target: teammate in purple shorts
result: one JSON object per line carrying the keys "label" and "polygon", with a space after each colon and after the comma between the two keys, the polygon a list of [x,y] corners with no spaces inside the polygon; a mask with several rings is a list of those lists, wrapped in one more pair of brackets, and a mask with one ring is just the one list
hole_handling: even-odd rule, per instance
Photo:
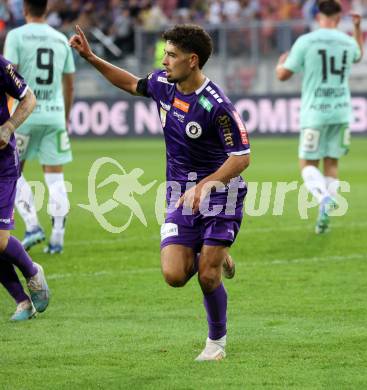
{"label": "teammate in purple shorts", "polygon": [[[37,311],[42,313],[46,308],[49,301],[49,292],[42,267],[38,264],[33,262],[19,241],[14,237],[10,236],[9,231],[14,228],[14,207],[16,184],[20,172],[19,163],[14,134],[15,129],[28,117],[35,107],[36,101],[34,94],[28,87],[23,79],[16,71],[12,64],[0,56],[0,188],[0,281],[16,302],[17,308],[11,319],[17,321],[28,319],[33,317]],[[7,94],[20,101],[13,114],[9,116]],[[18,268],[26,279],[30,298],[24,291],[21,283],[13,266]]]}
{"label": "teammate in purple shorts", "polygon": [[164,277],[167,283],[174,287],[183,287],[190,278],[198,272],[200,285],[203,293],[209,328],[209,333],[205,348],[196,360],[219,360],[225,358],[227,295],[221,279],[222,271],[226,277],[234,277],[234,263],[227,251],[234,241],[241,223],[243,201],[247,190],[244,182],[239,175],[249,164],[250,147],[246,130],[239,115],[229,100],[218,87],[201,72],[212,51],[212,40],[201,27],[193,25],[178,25],[162,35],[166,42],[163,63],[165,70],[158,70],[141,79],[104,61],[93,53],[81,29],[77,25],[77,34],[70,39],[70,44],[111,83],[132,94],[150,97],[156,102],[165,136],[167,165],[167,200],[168,206],[166,220],[161,229],[161,264]]}

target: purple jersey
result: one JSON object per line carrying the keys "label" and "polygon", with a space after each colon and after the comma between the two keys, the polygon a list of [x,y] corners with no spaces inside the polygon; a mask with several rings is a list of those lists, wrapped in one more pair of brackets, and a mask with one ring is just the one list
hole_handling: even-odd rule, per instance
{"label": "purple jersey", "polygon": [[[21,100],[25,95],[28,88],[24,80],[16,71],[12,64],[0,55],[0,126],[4,124],[10,117],[8,106],[7,94],[18,100]],[[19,170],[18,157],[16,149],[16,144],[14,135],[12,135],[9,143],[5,148],[0,150],[0,181],[16,179],[19,175]]]}
{"label": "purple jersey", "polygon": [[216,84],[207,79],[201,87],[193,93],[186,95],[179,92],[175,84],[167,81],[166,71],[156,71],[148,76],[145,95],[152,98],[156,101],[165,136],[167,165],[167,181],[187,182],[189,173],[193,172],[197,173],[197,182],[213,173],[225,162],[229,155],[241,155],[250,153],[250,147],[247,132],[239,115],[230,101]]}

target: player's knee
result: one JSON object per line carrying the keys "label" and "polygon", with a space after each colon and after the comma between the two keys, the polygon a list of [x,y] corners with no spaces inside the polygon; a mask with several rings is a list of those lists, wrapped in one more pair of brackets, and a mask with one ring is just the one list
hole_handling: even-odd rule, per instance
{"label": "player's knee", "polygon": [[208,293],[214,290],[220,283],[220,275],[218,275],[217,272],[212,271],[214,270],[207,271],[203,270],[199,275],[199,279],[200,285],[203,291]]}
{"label": "player's knee", "polygon": [[168,270],[163,270],[163,275],[166,282],[166,283],[172,287],[183,287],[186,283],[186,276],[182,274]]}

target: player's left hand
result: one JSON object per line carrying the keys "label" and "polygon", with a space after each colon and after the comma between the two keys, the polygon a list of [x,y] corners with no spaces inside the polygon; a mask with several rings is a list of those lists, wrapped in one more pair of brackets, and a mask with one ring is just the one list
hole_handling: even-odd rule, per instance
{"label": "player's left hand", "polygon": [[352,18],[353,25],[356,27],[359,27],[361,23],[361,15],[355,12],[351,12],[350,15]]}
{"label": "player's left hand", "polygon": [[0,126],[0,150],[6,148],[10,140],[10,138],[12,134],[12,132],[8,127],[4,126]]}
{"label": "player's left hand", "polygon": [[278,61],[278,65],[280,65],[284,64],[288,56],[289,52],[284,52],[286,53],[281,54]]}
{"label": "player's left hand", "polygon": [[185,192],[179,199],[174,207],[179,208],[180,206],[184,206],[186,208],[191,208],[193,212],[193,213],[197,213],[199,210],[201,201],[204,199],[211,187],[203,186],[200,183],[186,191]]}

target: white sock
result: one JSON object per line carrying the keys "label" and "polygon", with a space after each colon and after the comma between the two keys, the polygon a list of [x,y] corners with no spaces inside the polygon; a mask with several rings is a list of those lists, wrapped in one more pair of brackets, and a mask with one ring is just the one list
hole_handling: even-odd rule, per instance
{"label": "white sock", "polygon": [[17,182],[17,187],[15,200],[15,204],[18,211],[24,222],[26,227],[26,231],[32,231],[39,227],[39,223],[35,206],[33,194],[30,186],[22,174]]}
{"label": "white sock", "polygon": [[340,181],[336,178],[331,177],[327,176],[326,178],[325,176],[326,184],[327,188],[330,195],[331,196],[334,198],[337,196],[339,187],[340,185]]}
{"label": "white sock", "polygon": [[52,231],[50,241],[51,244],[56,244],[63,245],[64,241],[65,227],[65,220],[70,208],[63,173],[45,173],[45,180],[48,187],[49,193],[49,199],[47,211],[52,218]]}
{"label": "white sock", "polygon": [[316,198],[320,204],[324,198],[331,195],[327,190],[325,177],[322,174],[319,169],[314,166],[305,166],[302,171],[302,177],[304,181],[306,187],[311,194]]}

